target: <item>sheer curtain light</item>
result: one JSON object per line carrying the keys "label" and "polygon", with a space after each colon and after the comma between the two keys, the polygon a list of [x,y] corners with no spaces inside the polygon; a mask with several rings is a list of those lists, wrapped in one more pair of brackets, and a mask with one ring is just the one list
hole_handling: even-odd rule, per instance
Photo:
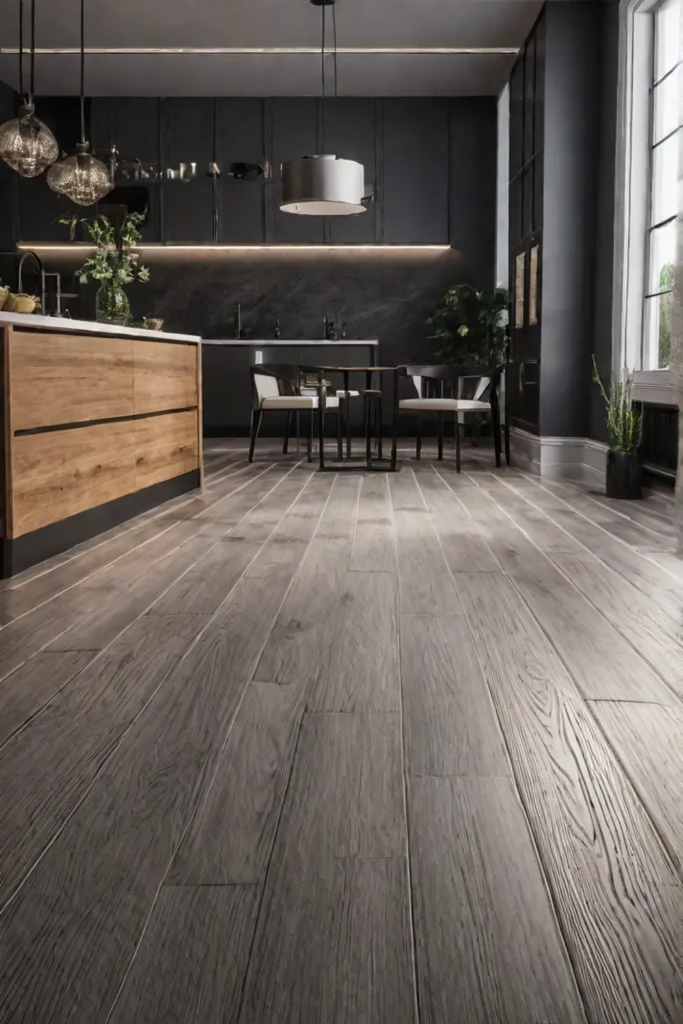
{"label": "sheer curtain light", "polygon": [[366,208],[362,202],[365,192],[364,168],[361,163],[325,153],[325,115],[326,111],[325,78],[325,11],[327,6],[332,6],[333,28],[334,98],[338,96],[336,18],[334,0],[311,0],[312,5],[322,7],[321,73],[322,81],[321,119],[321,153],[302,157],[284,164],[282,168],[282,179],[283,193],[280,208],[283,212],[302,215],[331,216],[359,214],[365,212]]}
{"label": "sheer curtain light", "polygon": [[80,39],[80,99],[81,141],[76,145],[76,154],[52,165],[46,179],[51,189],[59,194],[63,194],[78,205],[90,206],[109,193],[114,188],[108,169],[104,163],[90,154],[85,131],[85,0],[81,0]]}
{"label": "sheer curtain light", "polygon": [[22,176],[29,178],[38,176],[59,157],[58,143],[49,128],[36,116],[33,100],[35,80],[35,0],[31,3],[31,29],[30,82],[28,94],[24,90],[23,61],[23,37],[24,7],[23,0],[19,1],[19,78],[22,101],[17,118],[0,126],[0,159]]}

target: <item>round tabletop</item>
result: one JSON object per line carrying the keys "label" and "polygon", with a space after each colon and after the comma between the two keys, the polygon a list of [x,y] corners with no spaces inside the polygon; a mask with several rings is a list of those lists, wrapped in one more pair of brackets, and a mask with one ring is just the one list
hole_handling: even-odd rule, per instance
{"label": "round tabletop", "polygon": [[390,372],[395,370],[397,366],[365,366],[327,365],[325,366],[319,366],[318,368],[325,371],[354,372]]}

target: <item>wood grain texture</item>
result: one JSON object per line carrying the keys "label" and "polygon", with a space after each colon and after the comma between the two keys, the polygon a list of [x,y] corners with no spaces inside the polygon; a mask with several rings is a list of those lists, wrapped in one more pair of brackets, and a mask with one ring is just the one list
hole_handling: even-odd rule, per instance
{"label": "wood grain texture", "polygon": [[620,576],[588,555],[580,556],[557,556],[557,564],[573,583],[634,646],[678,695],[683,697],[683,625],[680,618],[673,614],[667,615],[661,605],[655,605]]}
{"label": "wood grain texture", "polygon": [[521,605],[509,580],[494,586],[488,576],[459,576],[458,586],[509,749],[516,777],[591,1019],[606,1024],[675,1024],[683,1011],[683,889],[650,822],[576,690],[557,654],[529,613]]}
{"label": "wood grain texture", "polygon": [[347,1023],[366,1021],[406,1024],[415,1020],[405,857],[405,829],[400,754],[400,722],[398,714],[327,714],[306,716],[267,883],[244,998],[240,1024],[310,1024],[328,1019]]}
{"label": "wood grain texture", "polygon": [[401,676],[405,746],[406,773],[417,776],[508,776],[510,772],[501,732],[473,640],[462,616],[439,617],[401,616]]}
{"label": "wood grain texture", "polygon": [[579,592],[559,573],[553,586],[543,582],[516,581],[517,588],[561,656],[582,695],[589,699],[645,701],[666,704],[680,703],[677,697],[620,632]]}
{"label": "wood grain texture", "polygon": [[427,511],[399,511],[394,511],[394,517],[397,539],[398,574],[400,583],[400,608],[402,614],[446,615],[458,614],[460,610],[458,598],[431,517]]}
{"label": "wood grain texture", "polygon": [[350,571],[387,572],[396,572],[396,553],[392,511],[387,480],[383,475],[367,475],[362,478],[357,521],[349,567]]}
{"label": "wood grain texture", "polygon": [[341,476],[335,480],[332,492],[300,568],[270,634],[255,674],[255,680],[285,684],[295,684],[306,689],[312,685],[316,677],[322,652],[327,649],[329,636],[332,630],[341,587],[349,564],[358,500],[358,480]]}
{"label": "wood grain texture", "polygon": [[281,572],[290,572],[293,566],[299,565],[317,528],[320,518],[330,494],[333,482],[331,475],[321,474],[303,478],[306,485],[279,523],[259,554],[247,571],[249,577],[267,576]]}
{"label": "wood grain texture", "polygon": [[218,764],[215,777],[200,802],[196,814],[171,867],[167,880],[169,884],[192,885],[227,885],[264,881],[293,759],[296,741],[304,711],[304,696],[301,688],[252,682],[248,687]]}
{"label": "wood grain texture", "polygon": [[458,499],[459,487],[455,482],[450,486],[432,468],[430,472],[420,471],[416,476],[423,497],[433,520],[446,562],[452,572],[501,572],[501,567],[494,557],[485,539],[481,524],[469,516]]}
{"label": "wood grain texture", "polygon": [[555,1024],[585,1024],[585,1015],[523,810],[512,780],[502,778],[410,779],[408,789],[419,1001],[424,1024],[451,1024],[457,1020],[475,1024],[551,1021]]}
{"label": "wood grain texture", "polygon": [[683,872],[683,765],[683,707],[666,707],[616,702],[592,702],[589,707],[643,802],[679,871]]}
{"label": "wood grain texture", "polygon": [[94,658],[96,651],[66,652],[52,652],[42,651],[33,657],[0,682],[0,747]]}
{"label": "wood grain texture", "polygon": [[135,453],[135,491],[197,469],[199,464],[196,412],[188,411],[144,419],[135,421],[134,443]]}
{"label": "wood grain texture", "polygon": [[317,675],[310,694],[310,709],[316,711],[342,712],[347,711],[397,711],[400,707],[398,628],[398,588],[395,574],[347,572],[340,584],[338,603],[326,648],[321,651]]}
{"label": "wood grain texture", "polygon": [[320,1024],[323,1020],[343,1024],[357,1024],[362,1021],[377,1024],[412,1024],[416,1021],[407,875],[405,858],[359,860],[340,858],[306,865],[285,865],[286,875],[278,871],[276,882],[263,905],[244,993],[244,1001],[238,1024]]}
{"label": "wood grain texture", "polygon": [[111,1017],[110,1024],[207,1024],[213,1022],[236,1024],[242,986],[257,912],[259,891],[256,886],[195,886],[172,887],[164,885],[161,889],[143,938]]}
{"label": "wood grain texture", "polygon": [[[136,415],[153,412],[197,407],[198,401],[197,359],[202,347],[196,345],[134,340],[132,344],[134,375],[134,409]],[[195,435],[197,430],[195,413]]]}
{"label": "wood grain texture", "polygon": [[133,415],[133,340],[43,332],[13,332],[11,344],[10,400],[12,407],[12,425],[14,431],[116,417]]}
{"label": "wood grain texture", "polygon": [[12,483],[13,537],[18,536],[130,493],[135,489],[135,435],[133,422],[120,422],[14,437],[12,444]]}
{"label": "wood grain texture", "polygon": [[107,651],[78,674],[29,724],[0,750],[0,907],[2,907],[55,834],[66,822],[121,737],[147,703],[193,637],[194,624],[191,619],[184,622],[175,617],[171,620],[140,620]]}

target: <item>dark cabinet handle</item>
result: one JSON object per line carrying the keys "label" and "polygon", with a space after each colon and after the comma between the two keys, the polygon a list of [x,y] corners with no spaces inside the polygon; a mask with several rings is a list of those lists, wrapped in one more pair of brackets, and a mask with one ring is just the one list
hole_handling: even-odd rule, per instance
{"label": "dark cabinet handle", "polygon": [[519,390],[523,392],[524,386],[524,362],[521,362],[519,366]]}

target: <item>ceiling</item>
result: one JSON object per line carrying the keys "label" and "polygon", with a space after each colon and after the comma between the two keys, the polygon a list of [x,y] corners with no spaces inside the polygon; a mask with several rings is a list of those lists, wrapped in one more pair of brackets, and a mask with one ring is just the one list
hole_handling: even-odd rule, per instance
{"label": "ceiling", "polygon": [[[125,53],[93,53],[86,61],[86,91],[89,95],[216,96],[297,96],[320,95],[320,69],[321,9],[301,0],[86,0],[86,46],[88,50],[133,50]],[[337,42],[341,49],[369,50],[406,49],[427,51],[436,49],[515,50],[522,44],[540,10],[543,0],[336,0]],[[340,53],[338,57],[339,94],[351,96],[420,96],[497,94],[506,82],[515,53],[409,53]],[[40,53],[52,49],[78,49],[80,0],[37,0],[36,63],[36,94],[65,95],[78,93],[78,53]],[[18,0],[0,0],[0,23],[3,27],[0,57],[0,79],[18,88],[17,55],[5,52],[18,47]],[[148,51],[188,49],[308,49],[314,52],[246,53],[154,53]],[[28,46],[29,0],[25,0],[25,42]],[[329,7],[327,45],[332,46],[331,15]],[[332,57],[325,58],[331,81]]]}

